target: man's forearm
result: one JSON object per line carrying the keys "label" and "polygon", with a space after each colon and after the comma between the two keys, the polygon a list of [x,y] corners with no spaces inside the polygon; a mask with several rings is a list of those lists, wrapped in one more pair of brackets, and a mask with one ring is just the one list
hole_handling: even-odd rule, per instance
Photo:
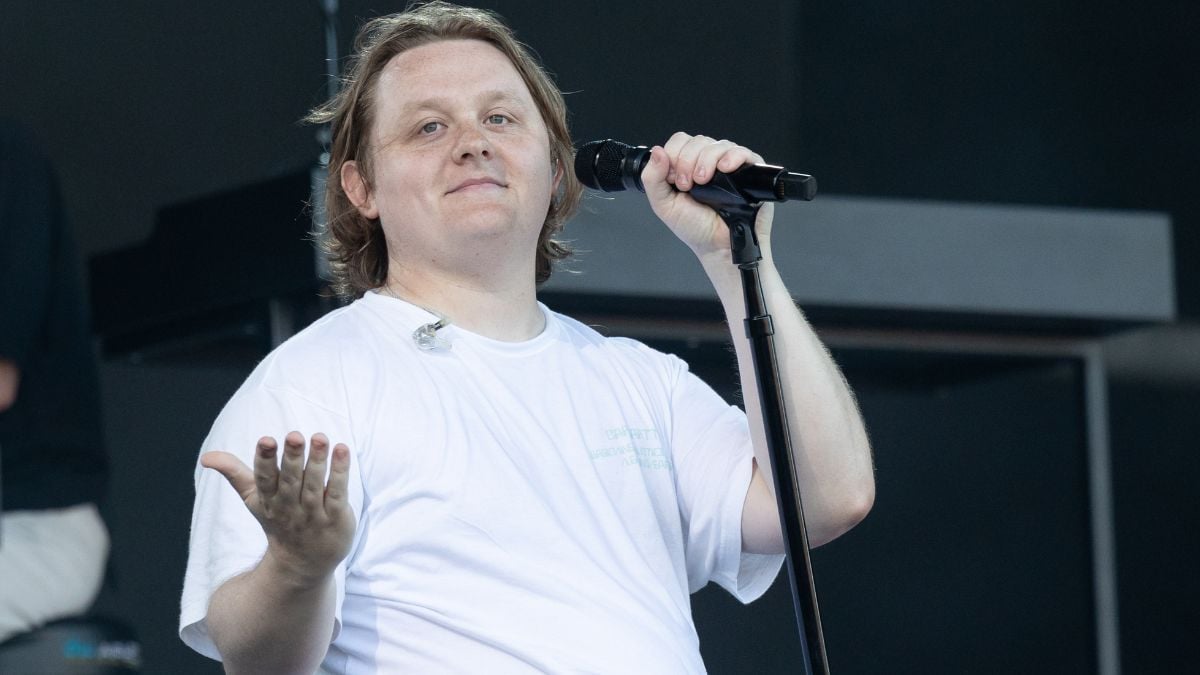
{"label": "man's forearm", "polygon": [[313,579],[299,578],[268,553],[255,568],[222,584],[213,595],[209,606],[207,620],[211,636],[221,654],[226,672],[231,674],[290,673],[312,674],[322,662],[332,637],[336,592],[332,573]]}
{"label": "man's forearm", "polygon": [[[759,268],[766,302],[773,319],[775,348],[799,480],[810,544],[816,547],[844,533],[864,516],[874,499],[873,471],[868,440],[857,405],[837,365],[796,306],[769,257],[768,250]],[[749,341],[744,331],[745,306],[738,269],[729,262],[727,251],[724,258],[713,257],[702,261],[713,282],[729,320],[739,366],[743,397],[752,431],[756,460],[768,486],[774,489]]]}

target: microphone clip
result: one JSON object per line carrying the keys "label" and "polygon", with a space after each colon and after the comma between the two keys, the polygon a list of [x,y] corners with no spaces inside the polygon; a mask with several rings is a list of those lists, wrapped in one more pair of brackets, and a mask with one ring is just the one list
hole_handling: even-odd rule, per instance
{"label": "microphone clip", "polygon": [[449,350],[452,344],[447,340],[438,337],[436,332],[450,324],[449,319],[443,318],[439,318],[438,322],[421,325],[413,331],[412,338],[421,351],[432,351]]}
{"label": "microphone clip", "polygon": [[718,172],[709,183],[693,185],[687,193],[696,201],[716,211],[729,228],[731,243],[732,263],[739,266],[753,265],[762,259],[755,223],[762,201],[751,201],[738,189],[730,175]]}

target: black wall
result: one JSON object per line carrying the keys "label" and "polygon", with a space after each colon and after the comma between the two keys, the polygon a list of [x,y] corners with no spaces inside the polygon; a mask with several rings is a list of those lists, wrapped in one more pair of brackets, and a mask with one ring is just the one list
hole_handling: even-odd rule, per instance
{"label": "black wall", "polygon": [[1112,2],[1053,2],[959,3],[931,0],[884,3],[843,3],[826,0],[801,2],[799,52],[802,155],[827,192],[955,200],[1170,211],[1175,223],[1180,306],[1186,316],[1200,317],[1200,161],[1200,88],[1195,86],[1200,5],[1188,1]]}
{"label": "black wall", "polygon": [[[1087,673],[1097,671],[1081,371],[1078,360],[1055,358],[1015,358],[912,350],[844,348],[833,350],[857,396],[871,433],[877,468],[877,498],[873,513],[851,533],[812,552],[812,562],[832,673],[909,674]],[[801,655],[786,576],[781,576],[765,597],[745,609],[712,586],[694,596],[693,607],[707,664],[712,673],[796,673]],[[664,344],[685,356],[700,375],[734,397],[736,384],[728,380],[728,356],[718,347],[696,349]]]}
{"label": "black wall", "polygon": [[[800,4],[801,155],[827,192],[955,200],[1169,211],[1174,221],[1179,308],[1186,323],[1200,318],[1200,89],[1196,85],[1200,5],[1191,1],[958,3],[916,0],[894,3],[845,3],[811,0]],[[1200,425],[1194,412],[1200,402],[1200,339],[1193,329],[1190,336],[1163,349],[1153,341],[1124,340],[1108,352],[1115,372],[1109,389],[1116,519],[1122,665],[1128,673],[1185,672],[1194,668],[1198,649],[1185,636],[1200,631],[1200,582],[1191,571],[1200,568],[1200,550],[1192,533],[1200,530],[1200,510],[1194,488],[1200,478]],[[1032,649],[1037,645],[1021,641],[1013,649]],[[1125,361],[1156,365],[1144,370]]]}

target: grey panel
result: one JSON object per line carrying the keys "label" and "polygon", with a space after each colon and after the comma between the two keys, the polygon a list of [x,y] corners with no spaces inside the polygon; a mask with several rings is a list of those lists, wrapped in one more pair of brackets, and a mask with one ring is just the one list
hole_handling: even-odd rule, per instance
{"label": "grey panel", "polygon": [[[1170,217],[1160,213],[822,196],[812,203],[786,203],[778,206],[773,238],[776,261],[798,301],[834,307],[951,312],[1118,321],[1171,321],[1175,316]],[[577,273],[557,274],[547,285],[547,290],[695,299],[715,298],[704,274],[688,250],[656,219],[640,194],[619,193],[611,196],[590,195],[565,234],[583,253],[569,266]]]}

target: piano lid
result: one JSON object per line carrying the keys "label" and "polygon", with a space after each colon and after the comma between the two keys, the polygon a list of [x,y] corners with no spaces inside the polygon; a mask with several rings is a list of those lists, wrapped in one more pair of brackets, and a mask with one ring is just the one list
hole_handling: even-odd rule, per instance
{"label": "piano lid", "polygon": [[315,248],[310,236],[313,225],[308,206],[311,187],[310,169],[305,169],[260,182],[161,208],[152,235],[141,244],[93,257],[90,262],[91,288],[95,332],[104,337],[129,336],[193,317],[215,314],[256,301],[295,295],[315,295],[321,285],[317,272]]}

